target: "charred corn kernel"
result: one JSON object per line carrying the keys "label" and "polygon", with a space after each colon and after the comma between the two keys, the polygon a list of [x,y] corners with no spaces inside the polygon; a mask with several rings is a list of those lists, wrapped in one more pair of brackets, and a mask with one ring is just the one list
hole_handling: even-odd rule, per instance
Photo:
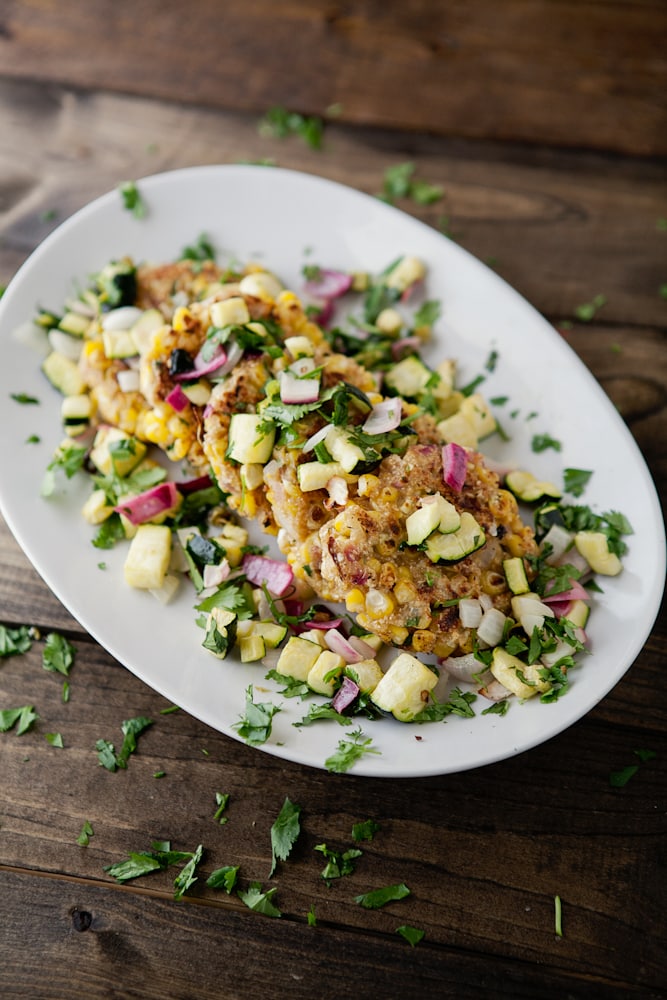
{"label": "charred corn kernel", "polygon": [[386,617],[392,613],[396,605],[390,594],[374,588],[368,591],[365,602],[365,610],[368,616],[372,619],[377,619]]}
{"label": "charred corn kernel", "polygon": [[436,637],[434,633],[425,629],[418,629],[413,633],[412,640],[412,645],[415,651],[419,652],[428,653],[432,652],[436,642]]}
{"label": "charred corn kernel", "polygon": [[[489,499],[489,509],[493,516],[500,520],[504,520],[513,515],[518,511],[518,507],[516,499],[508,490],[502,489],[498,489]],[[478,467],[478,472],[482,471],[481,467]]]}
{"label": "charred corn kernel", "polygon": [[392,308],[385,308],[379,314],[376,319],[375,324],[381,332],[390,335],[397,334],[403,326],[403,320],[399,312]]}
{"label": "charred corn kernel", "polygon": [[382,503],[394,506],[397,500],[398,500],[399,494],[398,490],[394,487],[388,486],[384,486],[380,492],[379,499]]}
{"label": "charred corn kernel", "polygon": [[403,581],[411,582],[413,578],[412,573],[409,567],[405,566],[398,567],[398,578]]}
{"label": "charred corn kernel", "polygon": [[509,534],[504,540],[504,546],[509,551],[512,556],[522,556],[526,551],[526,546],[524,540],[518,534]]}
{"label": "charred corn kernel", "polygon": [[405,644],[409,636],[409,632],[407,628],[396,626],[390,626],[391,640],[394,645],[401,646]]}
{"label": "charred corn kernel", "polygon": [[357,613],[363,611],[365,607],[365,598],[363,593],[360,589],[356,588],[349,592],[346,598],[346,606],[349,611],[353,613]]}
{"label": "charred corn kernel", "polygon": [[371,474],[364,474],[359,477],[357,489],[359,496],[370,496],[376,489],[380,481],[378,477]]}
{"label": "charred corn kernel", "polygon": [[507,588],[505,576],[493,570],[485,570],[482,575],[482,589],[485,594],[494,595],[504,592]]}
{"label": "charred corn kernel", "polygon": [[416,587],[412,583],[400,579],[393,589],[393,594],[399,604],[408,604],[417,600],[419,595]]}
{"label": "charred corn kernel", "polygon": [[[385,558],[393,557],[396,553],[397,547],[397,543],[392,537],[387,539],[378,541],[375,545],[375,551],[378,556]],[[396,577],[396,568],[392,566],[392,571]]]}
{"label": "charred corn kernel", "polygon": [[[186,332],[195,328],[198,324],[198,320],[187,307],[180,307],[175,311],[172,323],[173,330],[177,332]],[[156,336],[156,341],[160,341]]]}
{"label": "charred corn kernel", "polygon": [[438,658],[447,658],[455,652],[457,646],[447,643],[443,638],[437,638],[432,651]]}

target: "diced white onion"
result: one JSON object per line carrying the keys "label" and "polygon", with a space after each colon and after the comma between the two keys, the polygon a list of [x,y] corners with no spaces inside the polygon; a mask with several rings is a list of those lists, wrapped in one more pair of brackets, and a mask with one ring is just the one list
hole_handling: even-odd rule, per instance
{"label": "diced white onion", "polygon": [[81,354],[83,343],[82,339],[75,337],[60,330],[54,328],[49,330],[47,335],[49,343],[53,350],[73,361],[78,361]]}
{"label": "diced white onion", "polygon": [[501,641],[503,634],[506,617],[500,610],[493,607],[485,611],[477,631],[478,640],[479,639],[485,642],[490,646],[495,646]]}
{"label": "diced white onion", "polygon": [[541,545],[542,550],[547,544],[552,548],[546,559],[547,564],[555,564],[573,543],[574,534],[560,525],[552,525],[547,533],[542,540]]}
{"label": "diced white onion", "polygon": [[459,601],[459,615],[463,628],[477,628],[482,620],[483,611],[479,600],[472,598],[464,598]]}
{"label": "diced white onion", "polygon": [[18,343],[35,351],[44,356],[49,353],[49,343],[44,334],[44,330],[36,324],[31,321],[27,321],[22,323],[12,331],[12,336]]}
{"label": "diced white onion", "polygon": [[167,574],[160,588],[152,588],[150,592],[160,603],[167,604],[174,595],[179,586],[180,580],[178,576]]}
{"label": "diced white onion", "polygon": [[140,387],[140,375],[138,370],[128,368],[119,370],[116,377],[118,385],[122,392],[130,392],[139,391]]}
{"label": "diced white onion", "polygon": [[458,657],[449,657],[442,661],[442,665],[449,675],[464,683],[474,683],[474,676],[481,676],[485,669],[483,664],[477,659],[473,653],[469,653]]}
{"label": "diced white onion", "polygon": [[108,331],[112,331],[129,330],[137,321],[142,316],[142,310],[133,306],[125,306],[112,310],[102,316],[101,323],[103,330]]}
{"label": "diced white onion", "polygon": [[493,607],[493,600],[489,594],[484,593],[479,596],[479,602],[481,606],[483,611],[487,611]]}

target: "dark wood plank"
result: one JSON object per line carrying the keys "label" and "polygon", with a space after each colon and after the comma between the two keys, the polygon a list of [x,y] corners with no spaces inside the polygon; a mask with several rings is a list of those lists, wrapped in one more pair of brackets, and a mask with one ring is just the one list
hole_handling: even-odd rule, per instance
{"label": "dark wood plank", "polygon": [[[659,683],[659,662],[638,665],[600,707],[566,733],[527,754],[478,771],[417,781],[385,781],[336,776],[286,763],[226,738],[183,713],[159,715],[167,703],[89,642],[78,642],[69,703],[61,702],[61,677],[42,671],[38,644],[26,656],[5,661],[0,672],[0,705],[34,704],[41,720],[21,738],[10,732],[0,737],[4,786],[11,791],[0,816],[0,865],[54,875],[65,872],[90,884],[111,881],[102,869],[133,851],[147,849],[153,839],[171,839],[176,850],[206,847],[202,876],[222,864],[240,864],[242,886],[254,880],[276,887],[286,920],[302,924],[311,905],[324,926],[390,938],[403,922],[425,929],[430,945],[531,965],[551,975],[584,976],[609,984],[658,989],[666,971],[662,942],[666,933],[663,866],[663,816],[654,806],[667,794],[665,709],[655,697],[645,722],[647,696]],[[320,842],[339,850],[352,846],[351,824],[371,817],[382,827],[364,848],[355,873],[327,887],[320,876],[323,860],[313,847]],[[155,719],[125,771],[112,774],[99,767],[94,747],[96,739],[119,739],[121,720],[140,714]],[[287,795],[302,807],[302,835],[293,855],[270,880],[270,826]],[[367,889],[403,881],[412,889],[412,897],[381,911],[365,911],[353,899]],[[656,751],[623,790],[610,787],[609,773],[637,761],[633,749]],[[173,875],[158,872],[135,884],[168,899]],[[216,790],[231,793],[224,827],[213,820]],[[554,895],[563,899],[564,938],[554,937]],[[199,903],[221,901],[200,879],[191,894]],[[87,849],[75,841],[85,819],[95,830]],[[64,750],[47,745],[45,732],[61,732]],[[226,909],[240,910],[239,900],[222,898]],[[637,690],[644,693],[643,706],[633,707]]]}
{"label": "dark wood plank", "polygon": [[482,260],[494,259],[495,269],[544,313],[555,320],[571,317],[576,307],[601,293],[609,300],[598,316],[602,323],[666,327],[666,308],[658,290],[663,282],[667,235],[657,224],[665,215],[667,186],[661,165],[598,156],[519,150],[503,145],[471,143],[330,126],[323,151],[310,150],[300,139],[268,139],[258,134],[256,118],[97,93],[76,94],[56,88],[0,81],[0,128],[5,139],[0,196],[6,207],[0,256],[0,281],[7,281],[15,268],[50,230],[77,208],[126,179],[184,166],[272,157],[282,166],[319,174],[375,195],[381,188],[385,169],[400,162],[414,161],[419,177],[444,186],[445,199],[426,208],[406,200],[400,206],[436,228],[444,218],[457,240]]}
{"label": "dark wood plank", "polygon": [[[663,154],[667,151],[667,118],[665,107],[667,12],[659,2],[622,3],[573,0],[466,0],[443,4],[414,0],[409,6],[372,0],[362,3],[330,3],[325,0],[294,0],[288,5],[276,5],[267,0],[230,0],[222,7],[213,0],[202,0],[190,8],[184,21],[181,5],[165,5],[155,0],[138,0],[127,18],[111,0],[60,3],[10,0],[5,6],[0,37],[0,65],[4,74],[118,91],[258,113],[278,103],[305,113],[321,114],[334,103],[341,105],[344,120],[361,126],[376,125],[442,134],[620,151],[634,155]],[[149,42],[139,25],[150,25]]]}
{"label": "dark wood plank", "polygon": [[128,890],[117,891],[61,879],[40,879],[0,870],[0,946],[3,952],[3,995],[9,1000],[39,997],[43,1000],[57,1000],[76,993],[91,998],[127,995],[144,1000],[213,1000],[244,1000],[252,993],[274,1000],[317,996],[339,1000],[363,1000],[368,997],[414,996],[476,1000],[481,996],[517,1000],[560,1000],[564,995],[576,1000],[651,1000],[660,994],[634,984],[622,985],[592,977],[581,978],[539,966],[487,958],[482,962],[459,948],[424,941],[414,953],[393,932],[397,918],[388,921],[391,930],[346,933],[325,924],[312,928],[290,919],[275,920],[223,906],[213,909],[169,902]]}

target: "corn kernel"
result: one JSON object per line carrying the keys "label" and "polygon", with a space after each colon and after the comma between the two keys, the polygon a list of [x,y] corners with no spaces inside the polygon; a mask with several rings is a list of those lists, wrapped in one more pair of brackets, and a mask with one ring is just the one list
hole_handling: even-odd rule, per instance
{"label": "corn kernel", "polygon": [[434,633],[423,629],[419,629],[413,633],[412,640],[413,649],[418,652],[431,653],[435,645],[436,637]]}
{"label": "corn kernel", "polygon": [[399,604],[406,604],[411,603],[418,599],[418,592],[416,587],[411,583],[403,579],[401,579],[393,589],[393,593]]}
{"label": "corn kernel", "polygon": [[197,320],[187,307],[179,307],[174,314],[172,326],[175,332],[186,332],[193,329],[197,324]]}
{"label": "corn kernel", "polygon": [[374,491],[376,489],[379,482],[379,478],[371,474],[364,474],[359,477],[358,484],[358,496],[370,496]]}
{"label": "corn kernel", "polygon": [[482,589],[484,593],[491,595],[499,594],[505,591],[507,588],[506,580],[504,575],[492,570],[486,570],[482,576]]}
{"label": "corn kernel", "polygon": [[346,598],[346,606],[349,611],[353,613],[357,613],[364,610],[365,606],[365,598],[363,593],[360,589],[356,588],[349,592]]}
{"label": "corn kernel", "polygon": [[390,595],[382,591],[375,589],[371,589],[366,596],[365,609],[368,616],[372,619],[376,619],[386,617],[392,613],[395,608],[395,603]]}
{"label": "corn kernel", "polygon": [[408,638],[410,632],[406,628],[395,626],[391,626],[390,630],[392,643],[395,645],[400,646],[404,645]]}

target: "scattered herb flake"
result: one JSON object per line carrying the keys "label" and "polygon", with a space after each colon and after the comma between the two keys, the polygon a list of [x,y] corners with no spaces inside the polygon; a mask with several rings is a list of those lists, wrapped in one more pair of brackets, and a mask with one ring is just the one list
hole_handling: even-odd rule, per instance
{"label": "scattered herb flake", "polygon": [[124,181],[117,187],[122,199],[124,209],[132,213],[137,219],[141,219],[145,217],[147,213],[147,208],[136,184],[134,181]]}
{"label": "scattered herb flake", "polygon": [[174,900],[180,900],[186,891],[198,880],[195,874],[197,867],[201,860],[203,851],[203,847],[200,843],[197,847],[190,858],[186,863],[174,880]]}
{"label": "scattered herb flake", "polygon": [[0,732],[7,732],[17,725],[16,732],[17,736],[23,735],[39,717],[34,711],[34,706],[22,706],[22,707],[11,709],[0,710]]}
{"label": "scattered herb flake", "polygon": [[352,828],[352,836],[354,841],[359,842],[365,840],[371,841],[374,836],[380,829],[380,825],[372,819],[354,824]]}
{"label": "scattered herb flake", "polygon": [[622,769],[611,773],[609,779],[611,787],[619,788],[624,787],[637,772],[639,769],[639,765],[629,765]]}
{"label": "scattered herb flake", "polygon": [[36,444],[41,442],[41,438],[36,434],[30,434],[26,440],[26,443],[32,444]]}
{"label": "scattered herb flake", "polygon": [[507,712],[509,708],[509,699],[504,699],[494,703],[490,706],[482,711],[481,715],[495,714],[503,717]]}
{"label": "scattered herb flake", "polygon": [[321,872],[321,877],[329,884],[333,880],[352,874],[355,870],[355,860],[364,854],[359,848],[351,848],[343,852],[332,850],[324,843],[315,846],[314,850],[323,854],[327,862],[324,868]]}
{"label": "scattered herb flake", "polygon": [[163,771],[156,771],[158,772],[154,772],[153,776],[155,779],[159,779],[165,777],[167,772]]}
{"label": "scattered herb flake", "polygon": [[641,762],[646,762],[655,758],[657,755],[655,751],[646,749],[636,749],[632,752],[640,759]]}
{"label": "scattered herb flake", "polygon": [[29,626],[22,626],[13,627],[0,624],[0,658],[5,658],[14,655],[19,655],[26,652],[31,648],[32,642],[31,630]]}
{"label": "scattered herb flake", "polygon": [[63,636],[58,633],[52,632],[47,634],[42,655],[42,665],[45,670],[52,672],[58,672],[67,676],[74,660],[75,651],[73,645]]}
{"label": "scattered herb flake", "polygon": [[574,310],[574,314],[577,319],[582,322],[589,322],[595,317],[597,313],[607,302],[606,296],[599,294],[590,301],[576,306]]}
{"label": "scattered herb flake", "polygon": [[18,403],[24,405],[39,405],[40,401],[38,398],[29,395],[23,392],[9,394],[11,398]]}
{"label": "scattered herb flake", "polygon": [[562,443],[552,437],[547,433],[534,435],[531,442],[532,451],[536,453],[540,453],[548,449],[552,449],[558,452],[560,452],[562,448]]}
{"label": "scattered herb flake", "polygon": [[301,807],[292,803],[287,796],[282,807],[271,828],[272,866],[269,874],[269,878],[273,875],[278,860],[285,861],[289,855],[300,833],[300,819]]}
{"label": "scattered herb flake", "polygon": [[246,700],[245,715],[241,717],[239,722],[232,726],[249,745],[259,745],[267,741],[271,734],[273,716],[281,709],[269,702],[257,703],[253,701],[253,687],[251,683],[246,690]]}
{"label": "scattered herb flake", "polygon": [[378,909],[384,906],[390,902],[400,900],[410,895],[410,891],[405,883],[401,883],[377,889],[355,897],[355,902],[367,909]]}
{"label": "scattered herb flake", "polygon": [[218,807],[214,814],[214,820],[223,825],[227,823],[228,819],[222,815],[228,804],[230,797],[230,793],[224,793],[216,792],[215,795],[216,803]]}
{"label": "scattered herb flake", "polygon": [[180,711],[180,706],[172,705],[159,711],[161,715],[171,714]]}
{"label": "scattered herb flake", "polygon": [[258,127],[260,134],[268,137],[283,139],[293,135],[299,136],[307,145],[314,149],[321,149],[323,136],[324,126],[322,119],[316,116],[305,116],[297,112],[291,112],[281,106],[276,106],[269,109],[261,120]]}
{"label": "scattered herb flake", "polygon": [[577,498],[582,495],[589,481],[593,474],[592,470],[584,470],[572,468],[566,468],[563,472],[564,490]]}
{"label": "scattered herb flake", "polygon": [[210,240],[206,234],[202,233],[198,237],[194,244],[184,247],[180,256],[180,260],[189,260],[201,263],[210,260],[215,262],[216,256],[216,251]]}
{"label": "scattered herb flake", "polygon": [[659,294],[661,298],[667,300],[667,283],[664,283],[660,285],[659,290]]}
{"label": "scattered herb flake", "polygon": [[229,896],[236,883],[240,866],[223,866],[212,872],[206,882],[207,886],[216,889],[224,889]]}
{"label": "scattered herb flake", "polygon": [[273,904],[272,899],[277,891],[277,886],[263,893],[260,883],[256,882],[251,884],[247,891],[239,891],[238,896],[247,907],[252,910],[263,914],[267,916],[277,918],[281,917],[281,911]]}
{"label": "scattered herb flake", "polygon": [[94,835],[94,831],[90,822],[87,819],[83,824],[77,840],[77,845],[84,847],[88,846],[90,838]]}
{"label": "scattered herb flake", "polygon": [[313,904],[307,914],[307,924],[312,927],[317,926],[317,920],[315,910]]}
{"label": "scattered herb flake", "polygon": [[336,752],[324,761],[327,769],[335,773],[345,773],[360,759],[366,754],[380,754],[381,752],[372,746],[372,738],[365,738],[363,731],[359,728],[346,737],[340,740]]}
{"label": "scattered herb flake", "polygon": [[70,685],[68,681],[64,681],[62,688],[62,702],[65,703],[69,702],[70,694]]}
{"label": "scattered herb flake", "polygon": [[562,906],[560,897],[557,894],[554,898],[554,908],[555,928],[555,932],[558,937],[563,937],[562,924]]}
{"label": "scattered herb flake", "polygon": [[114,772],[119,769],[126,769],[129,757],[136,749],[138,736],[147,728],[153,724],[152,720],[145,717],[136,717],[122,722],[121,727],[124,737],[120,752],[116,754],[114,745],[103,739],[98,740],[95,745],[98,755],[99,764],[109,771]]}
{"label": "scattered herb flake", "polygon": [[64,745],[62,735],[58,732],[54,733],[46,733],[45,736],[46,741],[52,746],[59,748],[64,748]]}
{"label": "scattered herb flake", "polygon": [[426,933],[422,930],[408,925],[401,925],[395,931],[401,936],[413,947],[419,943],[424,937]]}

